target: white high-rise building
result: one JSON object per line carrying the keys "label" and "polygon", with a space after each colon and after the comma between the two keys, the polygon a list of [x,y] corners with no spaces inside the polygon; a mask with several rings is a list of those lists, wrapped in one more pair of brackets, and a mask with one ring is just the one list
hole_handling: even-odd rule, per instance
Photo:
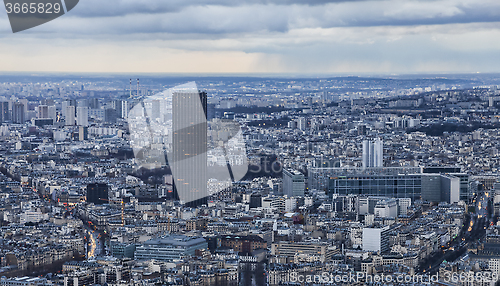
{"label": "white high-rise building", "polygon": [[305,131],[307,128],[307,119],[304,117],[299,117],[298,123],[298,127],[301,131]]}
{"label": "white high-rise building", "polygon": [[48,114],[49,118],[53,119],[55,123],[56,119],[57,114],[56,110],[56,106],[52,105],[53,106],[48,106]]}
{"label": "white high-rise building", "polygon": [[362,158],[363,168],[372,167],[383,167],[383,144],[382,140],[378,139],[374,141],[363,140],[363,151]]}
{"label": "white high-rise building", "polygon": [[66,106],[65,113],[65,125],[75,125],[75,106]]}
{"label": "white high-rise building", "polygon": [[88,113],[89,115],[88,107],[77,107],[77,125],[82,126],[87,126],[89,125],[88,120]]}
{"label": "white high-rise building", "polygon": [[62,102],[62,104],[61,111],[64,118],[66,117],[66,109],[69,105],[70,107],[70,102],[66,100]]}
{"label": "white high-rise building", "polygon": [[126,101],[121,101],[121,107],[122,113],[121,111],[122,117],[123,118],[128,118],[128,111],[129,113],[128,102]]}
{"label": "white high-rise building", "polygon": [[389,226],[385,226],[383,227],[375,227],[363,228],[363,232],[362,235],[363,239],[362,241],[363,245],[362,249],[365,251],[378,252],[386,253],[390,250],[389,241]]}

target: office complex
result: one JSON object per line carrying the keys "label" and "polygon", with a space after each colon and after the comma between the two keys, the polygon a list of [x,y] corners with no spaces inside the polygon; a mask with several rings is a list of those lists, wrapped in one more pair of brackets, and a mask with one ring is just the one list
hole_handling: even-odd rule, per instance
{"label": "office complex", "polygon": [[189,256],[194,256],[196,250],[208,249],[208,245],[205,239],[201,237],[189,237],[182,235],[173,235],[149,240],[136,247],[135,259],[141,260],[152,259],[171,262],[180,260]]}
{"label": "office complex", "polygon": [[467,192],[467,188],[461,189],[461,180],[458,176],[464,177],[463,181],[466,182],[466,174],[436,174],[422,173],[422,168],[408,167],[404,168],[396,167],[378,168],[309,168],[309,184],[310,188],[324,190],[330,194],[347,195],[352,194],[370,196],[381,196],[397,198],[409,198],[416,201],[420,199],[435,202],[458,202],[461,190]]}
{"label": "office complex", "polygon": [[302,196],[304,195],[305,187],[305,176],[300,172],[296,170],[283,170],[283,194],[288,196],[289,197],[298,196]]}

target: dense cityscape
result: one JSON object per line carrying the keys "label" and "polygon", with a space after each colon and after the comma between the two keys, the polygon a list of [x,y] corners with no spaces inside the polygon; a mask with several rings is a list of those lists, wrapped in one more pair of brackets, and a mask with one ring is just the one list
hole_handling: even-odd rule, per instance
{"label": "dense cityscape", "polygon": [[[500,136],[500,74],[356,77],[214,77],[98,75],[1,75],[0,83],[0,286],[168,285],[211,286],[268,285],[496,285],[500,279],[500,158],[498,143]],[[188,169],[179,162],[192,159]],[[187,85],[196,92],[183,91]]]}

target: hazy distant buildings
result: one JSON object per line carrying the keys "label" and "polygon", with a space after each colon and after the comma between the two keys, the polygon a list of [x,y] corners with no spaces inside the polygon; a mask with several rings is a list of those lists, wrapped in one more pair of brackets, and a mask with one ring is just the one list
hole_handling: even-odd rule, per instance
{"label": "hazy distant buildings", "polygon": [[364,168],[375,167],[383,167],[383,142],[379,139],[374,140],[376,141],[372,141],[364,140],[362,144],[363,144],[363,149],[362,160],[363,166]]}
{"label": "hazy distant buildings", "polygon": [[304,196],[305,184],[305,176],[300,172],[296,170],[285,170],[287,169],[283,170],[283,194],[288,196],[289,197],[300,196]]}

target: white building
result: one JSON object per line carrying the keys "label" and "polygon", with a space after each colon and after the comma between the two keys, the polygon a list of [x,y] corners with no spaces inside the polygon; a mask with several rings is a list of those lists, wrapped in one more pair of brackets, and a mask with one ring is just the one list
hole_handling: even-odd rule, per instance
{"label": "white building", "polygon": [[363,153],[362,158],[363,168],[374,167],[383,167],[383,142],[379,139],[374,140],[376,141],[372,141],[364,140],[362,144],[363,146]]}
{"label": "white building", "polygon": [[48,214],[44,214],[40,212],[26,211],[20,215],[20,223],[23,224],[29,222],[39,222],[43,220],[47,220],[49,219]]}
{"label": "white building", "polygon": [[381,252],[385,252],[389,251],[389,225],[384,227],[363,228],[363,251]]}
{"label": "white building", "polygon": [[292,197],[290,198],[286,198],[285,201],[285,212],[290,212],[294,211],[297,207],[297,202],[296,198]]}
{"label": "white building", "polygon": [[411,198],[398,198],[398,215],[407,215],[408,209],[411,205]]}
{"label": "white building", "polygon": [[55,106],[51,105],[53,106],[48,106],[48,114],[49,118],[53,119],[54,121],[55,122],[57,118],[56,106]]}
{"label": "white building", "polygon": [[396,199],[386,199],[384,200],[380,200],[375,207],[374,212],[374,213],[376,217],[389,218],[396,218],[398,215],[398,207]]}
{"label": "white building", "polygon": [[65,112],[65,125],[75,125],[75,106],[67,106]]}
{"label": "white building", "polygon": [[122,118],[128,118],[128,114],[129,110],[128,103],[127,101],[121,101],[121,108],[122,114]]}
{"label": "white building", "polygon": [[89,107],[77,107],[77,125],[80,126],[87,126],[89,125],[88,120],[89,113],[88,108]]}

